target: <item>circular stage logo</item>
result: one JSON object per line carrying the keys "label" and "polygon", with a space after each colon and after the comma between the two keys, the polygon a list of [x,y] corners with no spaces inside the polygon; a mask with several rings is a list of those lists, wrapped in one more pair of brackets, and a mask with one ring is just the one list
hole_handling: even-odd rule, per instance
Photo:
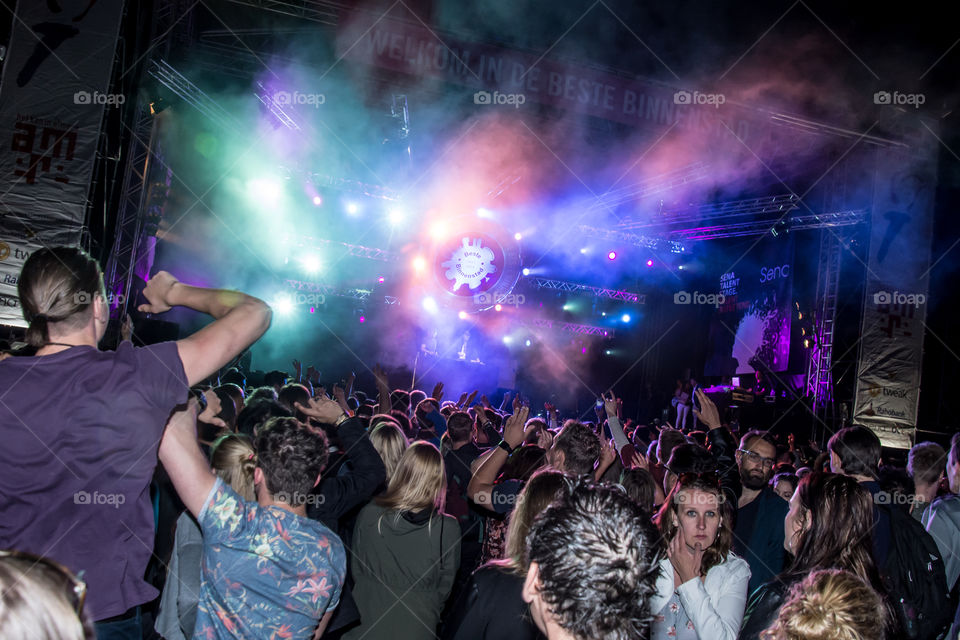
{"label": "circular stage logo", "polygon": [[446,294],[445,298],[454,306],[469,311],[492,307],[501,298],[510,293],[519,278],[520,266],[520,255],[519,244],[512,235],[494,221],[469,217],[462,217],[450,222],[448,227],[455,230],[433,245],[434,282]]}
{"label": "circular stage logo", "polygon": [[[503,253],[499,246],[481,234],[461,238],[461,245],[455,248],[448,259],[440,264],[441,269],[445,269],[444,276],[448,281],[448,286],[452,286],[452,293],[459,295],[469,295],[489,289],[497,281],[493,274],[498,274],[497,264],[503,265]],[[460,290],[466,284],[466,290]]]}

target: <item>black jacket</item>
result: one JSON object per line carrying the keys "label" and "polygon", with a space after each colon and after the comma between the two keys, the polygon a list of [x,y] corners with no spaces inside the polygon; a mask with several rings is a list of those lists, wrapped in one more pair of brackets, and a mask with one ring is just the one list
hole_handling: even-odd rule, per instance
{"label": "black jacket", "polygon": [[521,599],[524,577],[513,574],[503,568],[493,565],[485,565],[475,572],[461,594],[441,629],[441,640],[543,640],[543,636],[530,617],[528,605]]}
{"label": "black jacket", "polygon": [[[306,510],[309,518],[317,520],[346,539],[339,521],[347,513],[370,500],[378,488],[386,481],[386,471],[382,459],[370,441],[362,420],[355,418],[349,418],[336,427],[345,460],[350,463],[350,471],[342,474],[335,473],[324,478],[313,494],[313,499]],[[347,583],[343,586],[340,603],[329,623],[326,633],[331,633],[359,621],[360,615],[352,595],[349,577]]]}
{"label": "black jacket", "polygon": [[336,428],[345,457],[350,464],[351,472],[344,474],[336,474],[323,479],[314,494],[316,498],[308,507],[308,515],[311,519],[318,520],[333,531],[340,532],[339,519],[348,512],[370,500],[376,490],[386,481],[386,471],[382,459],[370,441],[362,421],[357,418],[351,418],[344,421]]}
{"label": "black jacket", "polygon": [[762,585],[749,597],[744,616],[738,640],[760,640],[760,634],[775,621],[790,589],[802,576],[786,576],[781,578],[776,578]]}

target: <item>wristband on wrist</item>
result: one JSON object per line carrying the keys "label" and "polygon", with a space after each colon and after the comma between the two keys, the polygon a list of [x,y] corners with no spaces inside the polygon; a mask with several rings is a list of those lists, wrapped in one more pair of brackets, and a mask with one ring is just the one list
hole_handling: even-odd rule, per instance
{"label": "wristband on wrist", "polygon": [[515,449],[508,444],[505,440],[501,440],[497,446],[507,452],[509,456]]}
{"label": "wristband on wrist", "polygon": [[204,413],[207,409],[208,404],[205,396],[203,390],[194,388],[190,390],[191,394],[197,399],[198,405],[198,415]]}
{"label": "wristband on wrist", "polygon": [[334,426],[338,426],[343,422],[350,418],[349,417],[346,412],[344,412],[338,417],[334,424]]}

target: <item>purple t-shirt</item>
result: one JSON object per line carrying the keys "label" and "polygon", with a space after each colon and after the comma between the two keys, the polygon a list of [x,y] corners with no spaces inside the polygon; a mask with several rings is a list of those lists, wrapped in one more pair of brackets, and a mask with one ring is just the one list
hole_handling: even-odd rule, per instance
{"label": "purple t-shirt", "polygon": [[114,352],[81,345],[48,356],[8,358],[0,362],[0,534],[0,548],[25,551],[53,558],[81,576],[89,588],[85,606],[94,621],[112,617],[153,599],[158,592],[143,579],[152,552],[154,536],[154,518],[149,493],[159,442],[172,409],[187,398],[188,385],[176,345],[173,341],[139,349],[125,342]]}

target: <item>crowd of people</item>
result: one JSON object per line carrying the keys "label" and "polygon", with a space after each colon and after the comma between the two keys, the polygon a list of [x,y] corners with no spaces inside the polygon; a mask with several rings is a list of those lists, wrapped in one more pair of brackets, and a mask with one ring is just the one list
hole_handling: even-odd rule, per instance
{"label": "crowd of people", "polygon": [[297,638],[490,640],[504,638],[564,640],[679,639],[765,640],[957,638],[960,626],[954,623],[960,568],[960,433],[947,450],[932,442],[913,446],[905,470],[882,464],[880,440],[870,429],[854,426],[836,431],[824,448],[777,442],[761,424],[739,433],[695,381],[679,391],[674,425],[654,428],[625,419],[613,392],[603,394],[596,416],[565,417],[551,404],[539,418],[517,397],[496,405],[476,390],[448,400],[441,383],[430,391],[393,388],[384,369],[373,366],[376,389],[355,390],[353,378],[326,391],[313,367],[273,373],[255,384],[230,364],[265,332],[272,318],[268,305],[242,293],[187,286],[163,271],[148,282],[141,311],[156,314],[181,305],[213,316],[211,324],[185,339],[143,347],[124,341],[113,351],[98,350],[110,315],[97,262],[76,248],[35,251],[24,265],[18,284],[30,348],[0,361],[0,468],[0,637],[62,640],[133,638]]}

